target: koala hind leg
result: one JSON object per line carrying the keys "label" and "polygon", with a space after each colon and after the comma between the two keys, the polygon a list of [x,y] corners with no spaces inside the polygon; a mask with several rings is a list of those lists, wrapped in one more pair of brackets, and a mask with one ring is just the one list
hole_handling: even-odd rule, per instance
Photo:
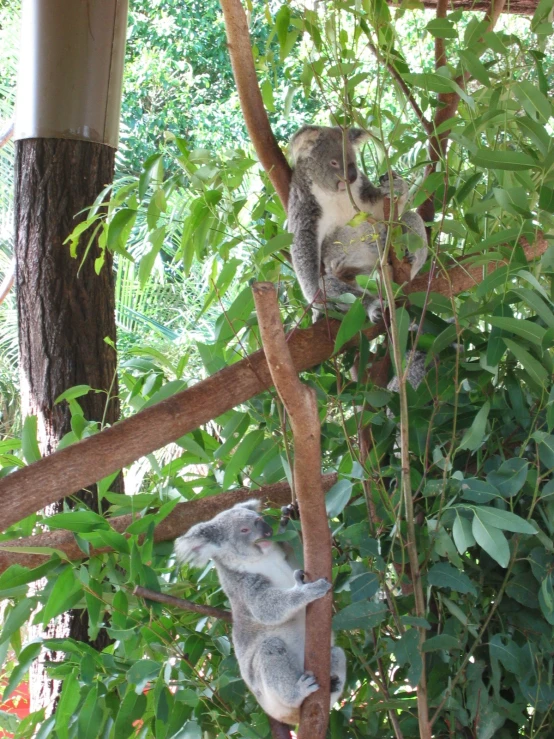
{"label": "koala hind leg", "polygon": [[344,651],[339,647],[335,646],[331,648],[331,668],[330,672],[331,678],[331,691],[330,704],[331,708],[339,698],[343,691],[346,678],[346,657]]}
{"label": "koala hind leg", "polygon": [[411,280],[417,275],[426,261],[428,254],[427,236],[424,222],[417,212],[413,211],[408,211],[402,215],[400,220],[403,234],[407,234],[407,238],[415,238],[416,242],[420,241],[421,245],[418,249],[414,251],[407,249],[406,256],[411,264]]}
{"label": "koala hind leg", "polygon": [[299,670],[295,659],[291,656],[285,642],[280,637],[271,637],[264,640],[260,647],[259,656],[259,662],[262,694],[259,699],[262,706],[271,716],[286,723],[291,723],[291,709],[299,708],[306,697],[319,689],[315,676],[311,673]]}
{"label": "koala hind leg", "polygon": [[[321,294],[328,298],[334,298],[346,293],[350,293],[361,298],[370,320],[375,323],[382,319],[381,303],[378,297],[367,292],[355,283],[344,282],[333,275],[325,275],[320,282],[321,286]],[[349,306],[345,304],[344,309],[339,303],[339,309],[346,311]]]}

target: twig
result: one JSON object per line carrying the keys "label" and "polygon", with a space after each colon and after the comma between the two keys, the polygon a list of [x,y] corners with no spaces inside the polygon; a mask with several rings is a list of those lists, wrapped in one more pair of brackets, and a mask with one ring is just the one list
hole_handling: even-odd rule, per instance
{"label": "twig", "polygon": [[16,264],[15,259],[12,260],[9,267],[0,285],[0,304],[2,304],[13,286],[15,279]]}
{"label": "twig", "polygon": [[[315,391],[301,383],[287,344],[280,316],[275,286],[271,283],[256,283],[253,287],[254,297],[263,347],[275,387],[287,411],[293,432],[295,457],[294,464],[295,487],[302,524],[305,569],[311,581],[323,577],[331,581],[331,540],[321,483],[320,425]],[[332,604],[332,593],[321,598],[307,607],[305,654],[305,669],[315,673],[320,689],[305,700],[301,708],[301,718],[298,735],[299,739],[325,739],[328,724],[330,693],[330,647]]]}
{"label": "twig", "polygon": [[3,130],[0,131],[0,149],[12,138],[14,130],[14,121],[9,121]]}
{"label": "twig", "polygon": [[[255,497],[263,500],[265,504],[271,503],[278,507],[289,503],[291,498],[291,490],[288,482],[279,482],[256,489],[240,488],[224,492],[208,497],[178,504],[165,519],[155,527],[153,536],[154,542],[171,541],[183,534],[192,526],[199,522],[209,520],[222,511],[238,503]],[[35,567],[43,563],[51,555],[34,553],[26,551],[20,553],[12,549],[20,547],[24,549],[44,547],[61,551],[72,561],[83,559],[86,556],[77,544],[71,531],[58,530],[11,541],[0,541],[0,574],[11,565],[16,563],[29,567]],[[129,514],[108,519],[111,528],[122,534],[136,519],[136,514]],[[329,490],[338,478],[335,473],[322,476],[322,484],[324,491]],[[90,555],[112,551],[111,546],[97,548],[91,546]],[[2,551],[2,547],[9,547],[12,551]]]}
{"label": "twig", "polygon": [[230,611],[218,608],[195,603],[195,602],[148,589],[137,585],[132,592],[135,596],[160,603],[168,605],[184,610],[190,611],[198,614],[223,620],[232,624],[232,616]]}
{"label": "twig", "polygon": [[286,210],[287,207],[291,174],[291,169],[273,134],[263,102],[255,70],[246,14],[240,0],[221,0],[221,6],[223,11],[229,50],[234,77],[245,122],[260,162],[266,171]]}
{"label": "twig", "polygon": [[401,89],[426,133],[431,136],[433,129],[432,124],[425,116],[409,87],[393,64],[389,59],[383,60],[376,46],[369,40],[368,45],[378,61],[385,64],[389,72]]}

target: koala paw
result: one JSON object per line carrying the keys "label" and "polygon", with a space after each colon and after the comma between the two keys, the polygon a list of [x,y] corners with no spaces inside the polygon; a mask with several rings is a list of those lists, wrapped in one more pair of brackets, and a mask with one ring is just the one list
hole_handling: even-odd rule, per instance
{"label": "koala paw", "polygon": [[304,570],[298,569],[294,571],[294,576],[295,580],[298,585],[304,585],[304,574],[305,576]]}
{"label": "koala paw", "polygon": [[310,601],[316,600],[324,596],[332,587],[330,582],[324,578],[320,578],[314,582],[306,583],[303,586],[305,592],[309,595]]}
{"label": "koala paw", "polygon": [[[409,188],[408,183],[401,178],[393,170],[392,175],[393,193],[400,196],[407,194]],[[384,197],[390,197],[391,193],[391,184],[388,172],[387,173],[380,177],[380,188]]]}
{"label": "koala paw", "polygon": [[376,299],[367,305],[367,312],[369,320],[373,323],[379,323],[383,318],[383,314],[381,302],[379,299]]}
{"label": "koala paw", "polygon": [[359,272],[352,265],[351,261],[346,257],[340,257],[329,261],[329,272],[333,274],[336,278],[342,281],[349,282],[354,281],[356,276]]}
{"label": "koala paw", "polygon": [[302,699],[315,692],[319,689],[319,686],[316,679],[314,674],[311,672],[304,672],[298,680],[297,684],[298,690],[302,697]]}

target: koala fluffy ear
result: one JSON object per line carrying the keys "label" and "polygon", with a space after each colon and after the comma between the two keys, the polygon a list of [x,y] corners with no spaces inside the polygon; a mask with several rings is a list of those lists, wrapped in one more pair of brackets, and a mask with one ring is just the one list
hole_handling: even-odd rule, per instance
{"label": "koala fluffy ear", "polygon": [[259,512],[262,506],[262,501],[258,499],[253,499],[236,504],[232,508],[246,508],[255,512]]}
{"label": "koala fluffy ear", "polygon": [[290,155],[293,165],[295,165],[300,157],[309,155],[313,146],[319,138],[322,129],[318,126],[304,126],[297,131],[291,139],[289,147]]}
{"label": "koala fluffy ear", "polygon": [[176,556],[178,562],[182,564],[188,563],[195,567],[199,567],[203,566],[216,555],[224,538],[221,530],[216,526],[212,524],[197,524],[190,529],[185,535],[177,539],[174,544],[174,549]]}
{"label": "koala fluffy ear", "polygon": [[358,147],[362,145],[366,141],[370,139],[370,135],[362,129],[358,128],[350,128],[347,133],[349,141],[354,147]]}

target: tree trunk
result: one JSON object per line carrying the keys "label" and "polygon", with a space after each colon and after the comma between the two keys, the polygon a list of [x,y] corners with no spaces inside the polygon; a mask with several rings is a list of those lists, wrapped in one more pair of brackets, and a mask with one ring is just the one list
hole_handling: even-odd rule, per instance
{"label": "tree trunk", "polygon": [[[115,349],[105,342],[105,337],[116,343],[113,259],[108,251],[99,276],[95,271],[95,260],[100,254],[98,243],[94,241],[83,263],[83,255],[91,234],[81,236],[77,259],[71,257],[68,245],[63,243],[83,215],[76,215],[92,203],[100,192],[113,178],[115,150],[106,145],[76,140],[52,139],[25,139],[16,142],[15,191],[15,244],[22,408],[23,415],[37,415],[39,441],[43,454],[52,454],[63,435],[71,430],[71,416],[66,401],[55,405],[55,400],[62,392],[75,385],[86,384],[101,392],[91,392],[77,399],[86,419],[111,424],[118,420],[120,412],[116,372],[117,360]],[[44,654],[33,666],[31,684],[31,710],[44,706],[52,708],[59,688],[45,673],[43,660],[56,659],[56,655]],[[86,612],[70,611],[47,626],[48,636],[68,637],[87,642],[88,618]],[[97,491],[92,487],[77,494],[92,508],[98,510]],[[93,645],[100,649],[108,643],[107,633],[101,631]],[[51,513],[61,509],[61,501],[47,510]]]}

